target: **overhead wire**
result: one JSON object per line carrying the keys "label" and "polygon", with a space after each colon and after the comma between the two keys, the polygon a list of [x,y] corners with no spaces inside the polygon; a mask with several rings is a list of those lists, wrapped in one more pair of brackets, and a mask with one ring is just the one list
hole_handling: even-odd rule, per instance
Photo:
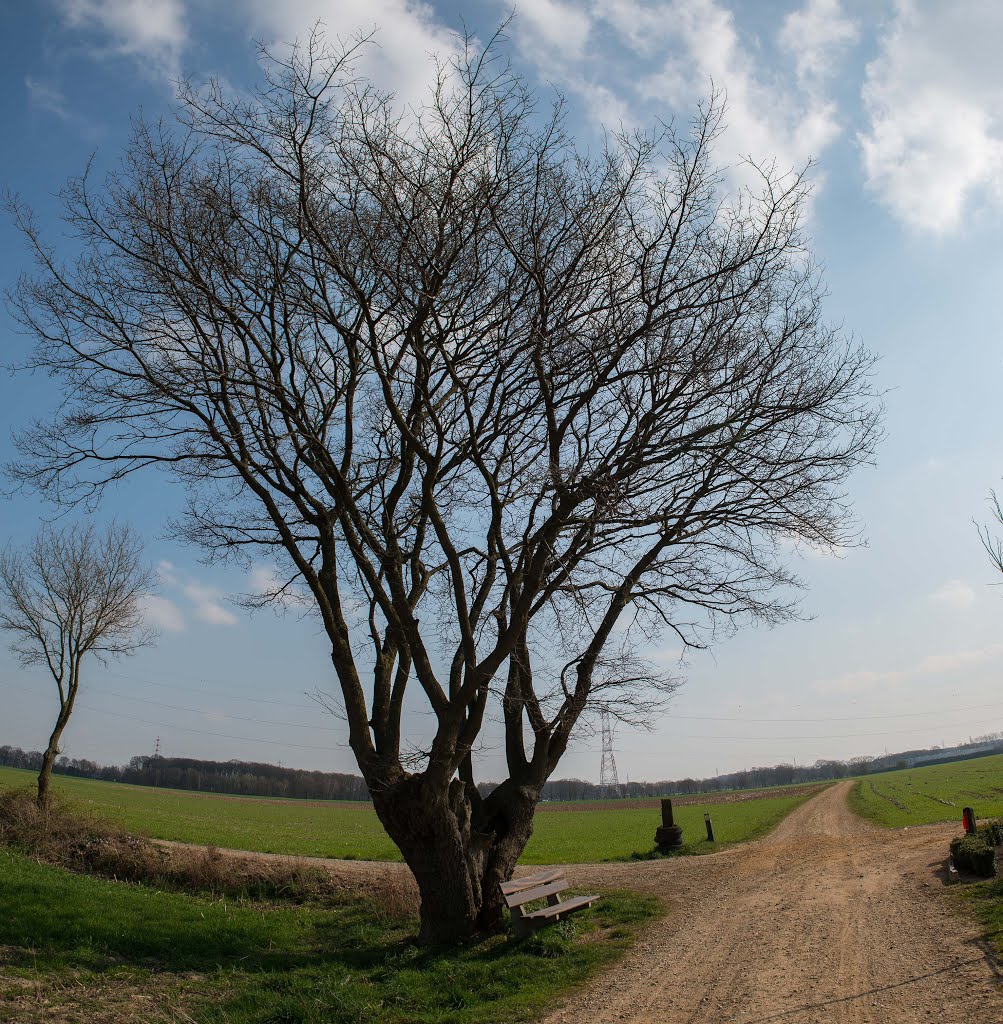
{"label": "overhead wire", "polygon": [[[790,742],[834,739],[878,738],[891,735],[909,735],[928,732],[933,726],[902,730],[885,730],[878,732],[771,736],[686,734],[678,738],[690,740],[706,740],[753,743],[758,742]],[[140,718],[82,703],[80,707],[92,711],[159,727],[168,726],[175,729],[246,742],[282,745],[307,749],[330,749],[328,747],[277,740],[240,736]],[[208,712],[222,718],[281,728],[304,728],[330,732],[342,732],[339,727],[275,721],[214,711]],[[91,687],[89,692],[99,692],[123,699],[190,714],[206,714],[206,710],[156,701],[99,687]],[[763,719],[705,718],[701,716],[672,716],[680,719],[695,720],[746,721],[758,723],[777,723],[789,721],[793,723],[836,721],[852,721],[856,719],[840,717],[829,719]],[[937,722],[937,727],[968,728],[983,726],[985,722]],[[952,709],[952,713],[1002,706],[998,703]],[[8,685],[25,692],[34,693],[31,689],[6,681]],[[642,751],[617,746],[618,753],[637,753]],[[861,716],[860,720],[872,720],[899,716]],[[931,714],[928,712],[910,712],[901,717]],[[943,709],[935,714],[943,716]]]}

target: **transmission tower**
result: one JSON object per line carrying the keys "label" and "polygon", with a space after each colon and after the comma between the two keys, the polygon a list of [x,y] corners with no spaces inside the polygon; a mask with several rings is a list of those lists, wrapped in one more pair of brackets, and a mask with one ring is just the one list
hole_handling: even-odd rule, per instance
{"label": "transmission tower", "polygon": [[600,790],[603,798],[620,797],[621,793],[613,749],[613,732],[608,712],[602,710],[601,715],[602,749],[602,755],[600,775]]}
{"label": "transmission tower", "polygon": [[161,767],[160,762],[161,756],[160,752],[161,746],[160,736],[157,736],[153,758],[154,764],[154,785],[159,787],[161,778]]}

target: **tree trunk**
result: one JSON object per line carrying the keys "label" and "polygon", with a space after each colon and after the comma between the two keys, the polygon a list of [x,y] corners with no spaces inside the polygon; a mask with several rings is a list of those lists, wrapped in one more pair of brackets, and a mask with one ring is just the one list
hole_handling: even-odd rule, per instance
{"label": "tree trunk", "polygon": [[382,791],[373,792],[374,805],[385,829],[400,849],[416,880],[421,900],[419,942],[424,945],[460,942],[478,933],[497,933],[505,928],[505,907],[499,884],[509,878],[530,837],[538,791],[506,781],[482,801],[476,789],[454,779],[446,790],[433,787],[424,775],[415,775]]}
{"label": "tree trunk", "polygon": [[47,748],[43,755],[41,768],[38,778],[37,801],[38,806],[43,809],[48,805],[50,794],[50,783],[53,765],[59,753],[59,740],[69,718],[70,710],[69,704],[62,704],[60,710],[54,730],[50,736]]}

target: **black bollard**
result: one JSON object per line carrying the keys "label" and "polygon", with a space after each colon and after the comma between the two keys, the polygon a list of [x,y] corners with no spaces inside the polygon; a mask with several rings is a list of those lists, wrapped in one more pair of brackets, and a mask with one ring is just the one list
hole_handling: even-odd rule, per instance
{"label": "black bollard", "polygon": [[661,801],[662,827],[667,828],[671,828],[675,825],[673,817],[672,802],[670,798],[663,798]]}
{"label": "black bollard", "polygon": [[663,798],[661,802],[662,826],[656,829],[655,838],[656,846],[661,852],[665,853],[678,849],[682,846],[682,828],[674,824],[671,799]]}

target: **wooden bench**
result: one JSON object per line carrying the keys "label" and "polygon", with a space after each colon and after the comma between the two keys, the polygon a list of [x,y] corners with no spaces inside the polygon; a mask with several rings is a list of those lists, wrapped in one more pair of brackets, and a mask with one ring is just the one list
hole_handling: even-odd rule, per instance
{"label": "wooden bench", "polygon": [[[552,869],[521,877],[501,884],[501,891],[510,910],[516,936],[523,937],[541,927],[558,921],[576,911],[590,906],[599,899],[598,895],[581,896],[562,901],[558,899],[558,894],[570,886],[561,869]],[[548,905],[541,909],[529,911],[524,910],[525,905],[545,897]]]}

